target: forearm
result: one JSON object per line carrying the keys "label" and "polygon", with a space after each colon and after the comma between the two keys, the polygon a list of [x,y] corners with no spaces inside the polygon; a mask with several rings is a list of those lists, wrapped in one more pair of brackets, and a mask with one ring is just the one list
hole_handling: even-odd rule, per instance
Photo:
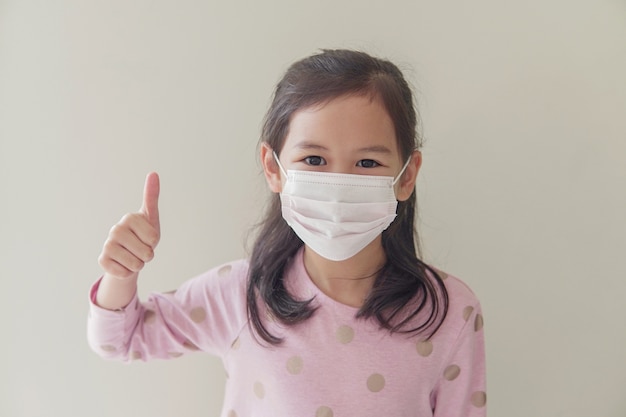
{"label": "forearm", "polygon": [[131,276],[127,278],[119,278],[107,273],[105,273],[98,288],[96,296],[96,303],[99,307],[110,310],[116,310],[124,308],[131,302],[137,291],[137,283],[138,273],[135,273]]}

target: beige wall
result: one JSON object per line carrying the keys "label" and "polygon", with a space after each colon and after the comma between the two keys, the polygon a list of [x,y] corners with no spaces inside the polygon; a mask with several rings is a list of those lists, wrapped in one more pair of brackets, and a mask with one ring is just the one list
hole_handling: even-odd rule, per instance
{"label": "beige wall", "polygon": [[490,415],[513,417],[626,416],[626,302],[626,221],[626,5],[623,0],[423,1],[216,2],[212,1],[0,1],[0,215],[1,327],[0,416],[212,416],[220,409],[224,371],[217,359],[203,355],[130,366],[102,361],[87,349],[85,331],[88,286],[100,273],[96,258],[110,226],[126,212],[139,208],[144,175],[156,169],[162,177],[161,216],[163,235],[156,259],[144,272],[140,292],[172,289],[186,279],[218,263],[245,255],[243,240],[265,195],[255,154],[260,123],[275,82],[289,63],[324,47],[356,47],[396,60],[419,92],[426,144],[423,169],[418,185],[426,259],[466,280],[482,300],[486,318]]}

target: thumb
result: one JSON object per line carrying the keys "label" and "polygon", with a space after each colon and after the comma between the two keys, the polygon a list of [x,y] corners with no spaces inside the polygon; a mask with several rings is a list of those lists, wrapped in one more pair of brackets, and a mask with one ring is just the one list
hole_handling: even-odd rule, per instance
{"label": "thumb", "polygon": [[142,206],[140,210],[146,217],[149,223],[159,231],[160,231],[160,226],[158,205],[158,201],[160,189],[160,183],[158,174],[155,172],[150,172],[147,176],[145,181]]}

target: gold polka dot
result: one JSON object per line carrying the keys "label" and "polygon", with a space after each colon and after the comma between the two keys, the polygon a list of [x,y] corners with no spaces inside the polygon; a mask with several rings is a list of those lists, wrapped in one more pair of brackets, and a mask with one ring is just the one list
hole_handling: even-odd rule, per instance
{"label": "gold polka dot", "polygon": [[133,351],[131,354],[131,359],[134,360],[138,360],[142,359],[142,355],[141,352],[137,351]]}
{"label": "gold polka dot", "polygon": [[416,348],[419,355],[425,357],[429,356],[432,353],[433,349],[433,343],[427,340],[426,341],[422,341],[417,343]]}
{"label": "gold polka dot", "polygon": [[179,352],[168,352],[168,356],[172,358],[177,358],[183,355],[183,353]]}
{"label": "gold polka dot", "polygon": [[225,265],[219,268],[218,272],[218,276],[223,277],[229,274],[232,269],[232,267],[229,263],[228,265]]}
{"label": "gold polka dot", "polygon": [[487,399],[486,397],[486,393],[483,391],[476,391],[478,392],[474,392],[471,396],[471,403],[476,407],[484,407],[486,404]]}
{"label": "gold polka dot", "polygon": [[439,270],[437,270],[439,276],[442,280],[446,280],[449,276],[446,272]]}
{"label": "gold polka dot", "polygon": [[379,374],[373,374],[368,378],[367,383],[367,385],[368,389],[372,392],[378,392],[382,390],[384,388],[385,384],[385,380],[383,376]]}
{"label": "gold polka dot", "polygon": [[241,343],[240,338],[236,338],[232,343],[231,345],[231,349],[236,350],[241,346]]}
{"label": "gold polka dot", "polygon": [[320,406],[316,411],[315,417],[333,417],[334,414],[333,413],[332,409],[326,406]]}
{"label": "gold polka dot", "polygon": [[114,352],[117,350],[115,346],[109,345],[103,345],[99,348],[105,352]]}
{"label": "gold polka dot", "polygon": [[303,367],[303,360],[301,357],[297,356],[292,356],[294,357],[289,358],[287,362],[287,369],[289,373],[294,375],[298,374],[302,371]]}
{"label": "gold polka dot", "polygon": [[261,399],[263,399],[265,395],[265,389],[262,383],[257,381],[254,385],[254,392],[257,397]]}
{"label": "gold polka dot", "polygon": [[196,307],[191,310],[190,315],[191,319],[196,323],[200,323],[204,321],[206,317],[206,312],[204,308],[200,307]]}
{"label": "gold polka dot", "polygon": [[451,365],[446,368],[444,372],[444,376],[446,380],[451,381],[457,378],[459,375],[461,371],[458,365]]}
{"label": "gold polka dot", "polygon": [[354,331],[351,327],[346,325],[342,325],[337,329],[336,334],[336,338],[339,342],[343,344],[347,344],[351,342],[353,340],[354,336]]}
{"label": "gold polka dot", "polygon": [[200,349],[194,344],[191,341],[187,340],[183,343],[183,345],[184,347],[190,350],[196,351]]}
{"label": "gold polka dot", "polygon": [[227,415],[227,417],[237,417],[237,413],[233,410],[230,410]]}
{"label": "gold polka dot", "polygon": [[468,306],[464,308],[463,313],[463,317],[465,321],[468,321],[474,309],[472,306]]}
{"label": "gold polka dot", "polygon": [[149,324],[153,323],[156,319],[156,315],[154,311],[149,309],[148,309],[144,311],[144,313],[143,320],[145,324]]}
{"label": "gold polka dot", "polygon": [[477,314],[475,319],[474,326],[475,331],[478,331],[482,329],[484,325],[483,317],[481,314]]}

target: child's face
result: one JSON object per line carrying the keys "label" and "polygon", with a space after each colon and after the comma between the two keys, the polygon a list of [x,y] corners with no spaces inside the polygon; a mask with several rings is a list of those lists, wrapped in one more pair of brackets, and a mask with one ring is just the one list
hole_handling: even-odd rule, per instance
{"label": "child's face", "polygon": [[[396,177],[405,163],[399,152],[394,126],[392,120],[383,106],[379,101],[367,96],[341,96],[324,104],[302,109],[293,114],[289,127],[289,131],[280,154],[280,160],[285,170],[301,170]],[[420,152],[415,152],[404,177],[413,177],[412,187],[421,161]],[[274,175],[274,181],[268,180],[273,191],[279,192],[286,178]],[[266,148],[261,157],[271,165],[271,152]],[[269,170],[266,166],[266,177]],[[396,196],[400,199],[396,188]]]}

